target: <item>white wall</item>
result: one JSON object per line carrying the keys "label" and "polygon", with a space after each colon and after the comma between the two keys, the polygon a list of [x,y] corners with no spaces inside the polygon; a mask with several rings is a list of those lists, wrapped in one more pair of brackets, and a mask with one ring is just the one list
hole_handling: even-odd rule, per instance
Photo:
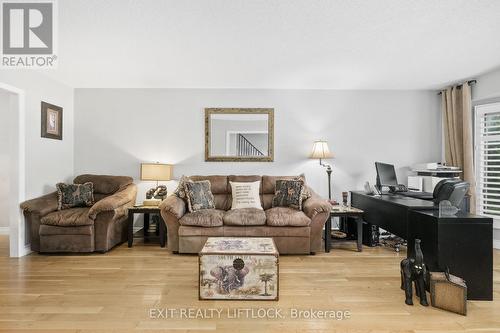
{"label": "white wall", "polygon": [[[26,199],[33,198],[55,190],[55,184],[60,181],[68,181],[72,179],[73,171],[73,89],[36,72],[29,70],[0,70],[0,81],[25,91],[26,101],[25,129],[26,135],[25,139],[26,149],[25,153],[26,161]],[[41,138],[41,101],[43,101],[63,107],[63,141]]]}
{"label": "white wall", "polygon": [[[15,99],[11,99],[12,103],[12,110],[23,111],[22,115],[16,114],[11,114],[13,119],[22,120],[21,126],[18,121],[12,129],[20,140],[15,142],[16,149],[11,151],[10,160],[11,171],[10,196],[18,199],[15,201],[21,201],[39,196],[55,190],[55,184],[60,181],[70,181],[73,174],[73,89],[57,82],[37,72],[29,70],[0,70],[0,85],[16,92]],[[23,217],[20,215],[19,202],[12,201],[10,215],[10,256],[22,256],[29,253],[29,231],[25,226]],[[41,100],[64,108],[63,120],[63,141],[41,138]],[[14,177],[19,184],[14,184]]]}
{"label": "white wall", "polygon": [[473,86],[472,91],[472,97],[473,101],[488,99],[492,98],[496,99],[500,98],[500,67],[499,69],[492,71],[477,77],[477,83]]}
{"label": "white wall", "polygon": [[8,118],[8,114],[11,110],[10,105],[11,103],[10,98],[10,94],[0,88],[0,116],[3,120],[0,123],[0,212],[3,212],[0,215],[0,234],[7,230],[9,223],[9,214],[6,213],[9,211],[9,189],[10,167],[10,151],[11,137],[12,117]]}
{"label": "white wall", "polygon": [[[440,160],[441,154],[441,127],[439,111],[439,99],[435,92],[427,91],[334,91],[312,90],[238,90],[152,89],[75,89],[75,174],[89,172],[133,176],[138,183],[140,162],[158,161],[175,164],[174,172],[175,176],[198,174],[262,174],[293,175],[305,172],[310,185],[322,195],[327,195],[326,171],[316,161],[307,159],[315,139],[327,139],[336,158],[330,161],[333,165],[333,185],[335,197],[340,198],[340,191],[360,189],[366,180],[374,182],[375,177],[374,162],[378,160],[393,163],[398,167],[401,182],[406,182],[403,168],[415,163]],[[226,163],[204,162],[204,107],[271,107],[275,109],[275,163]],[[140,184],[138,201],[142,200],[146,190],[152,183]],[[176,183],[170,183],[170,191]]]}

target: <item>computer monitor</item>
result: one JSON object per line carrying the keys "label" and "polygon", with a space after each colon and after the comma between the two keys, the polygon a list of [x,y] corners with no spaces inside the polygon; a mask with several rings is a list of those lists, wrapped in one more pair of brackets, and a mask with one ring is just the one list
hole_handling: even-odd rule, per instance
{"label": "computer monitor", "polygon": [[395,170],[394,165],[379,162],[375,162],[376,169],[377,173],[377,185],[381,191],[381,186],[394,187],[398,185],[397,178]]}

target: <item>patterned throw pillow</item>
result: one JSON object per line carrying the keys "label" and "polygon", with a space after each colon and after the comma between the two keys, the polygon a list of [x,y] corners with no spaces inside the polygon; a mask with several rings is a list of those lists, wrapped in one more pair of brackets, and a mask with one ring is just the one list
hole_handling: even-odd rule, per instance
{"label": "patterned throw pillow", "polygon": [[[304,183],[304,187],[302,197],[302,201],[304,201],[312,197],[312,195],[310,191],[309,190],[308,185],[307,187]],[[294,178],[294,180],[303,181],[305,181],[305,174],[303,173],[299,175],[299,176]]]}
{"label": "patterned throw pillow", "polygon": [[173,193],[173,194],[182,199],[187,200],[187,198],[185,190],[185,183],[191,180],[187,177],[183,175],[179,181],[178,186],[174,192]]}
{"label": "patterned throw pillow", "polygon": [[304,188],[304,182],[301,180],[277,180],[275,194],[273,198],[272,205],[274,207],[289,207],[297,209],[302,211],[302,204]]}
{"label": "patterned throw pillow", "polygon": [[302,201],[304,201],[312,197],[312,195],[308,188],[304,184],[304,187],[302,197]]}
{"label": "patterned throw pillow", "polygon": [[58,210],[61,210],[76,207],[89,207],[93,206],[94,202],[94,194],[93,183],[88,182],[83,184],[70,184],[58,183],[56,186],[58,194]]}
{"label": "patterned throw pillow", "polygon": [[187,181],[184,183],[185,193],[187,197],[188,206],[189,212],[193,212],[198,211],[204,209],[215,209],[215,204],[214,197],[211,191],[211,183],[207,180],[202,181]]}

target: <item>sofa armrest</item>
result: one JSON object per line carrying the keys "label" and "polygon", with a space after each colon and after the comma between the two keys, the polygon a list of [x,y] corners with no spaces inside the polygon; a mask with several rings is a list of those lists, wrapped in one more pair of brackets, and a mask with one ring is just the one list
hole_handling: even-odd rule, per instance
{"label": "sofa armrest", "polygon": [[95,220],[98,214],[105,212],[112,211],[123,207],[132,205],[135,203],[137,192],[137,187],[135,184],[131,184],[109,196],[104,198],[97,202],[90,208],[88,216],[93,220]]}
{"label": "sofa armrest", "polygon": [[186,212],[186,205],[185,201],[181,199],[174,195],[170,195],[163,201],[162,202],[159,207],[162,213],[169,213],[178,219],[180,219]]}
{"label": "sofa armrest", "polygon": [[328,213],[331,211],[332,205],[326,200],[319,197],[314,196],[310,198],[303,202],[303,210],[306,215],[311,219],[313,219],[317,214],[322,213]]}
{"label": "sofa armrest", "polygon": [[322,198],[316,193],[310,188],[311,197],[303,202],[303,211],[311,220],[310,229],[311,227],[310,240],[310,251],[313,253],[320,251],[322,247],[322,234],[323,227],[330,216],[332,206],[327,200]]}
{"label": "sofa armrest", "polygon": [[185,201],[181,199],[174,195],[170,195],[159,206],[162,217],[166,225],[167,229],[167,239],[168,237],[167,245],[169,250],[174,252],[174,253],[179,251],[179,231],[180,225],[179,220],[186,212],[186,205]]}
{"label": "sofa armrest", "polygon": [[57,192],[53,192],[34,199],[28,200],[20,204],[20,208],[22,209],[24,213],[31,213],[36,214],[42,217],[50,213],[58,210],[58,196]]}

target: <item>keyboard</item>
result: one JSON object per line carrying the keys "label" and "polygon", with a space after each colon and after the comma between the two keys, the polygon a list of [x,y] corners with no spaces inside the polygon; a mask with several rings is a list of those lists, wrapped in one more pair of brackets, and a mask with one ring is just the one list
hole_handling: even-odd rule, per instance
{"label": "keyboard", "polygon": [[397,193],[403,196],[421,199],[426,200],[432,200],[433,198],[433,194],[428,192],[409,191],[405,192],[399,192]]}

